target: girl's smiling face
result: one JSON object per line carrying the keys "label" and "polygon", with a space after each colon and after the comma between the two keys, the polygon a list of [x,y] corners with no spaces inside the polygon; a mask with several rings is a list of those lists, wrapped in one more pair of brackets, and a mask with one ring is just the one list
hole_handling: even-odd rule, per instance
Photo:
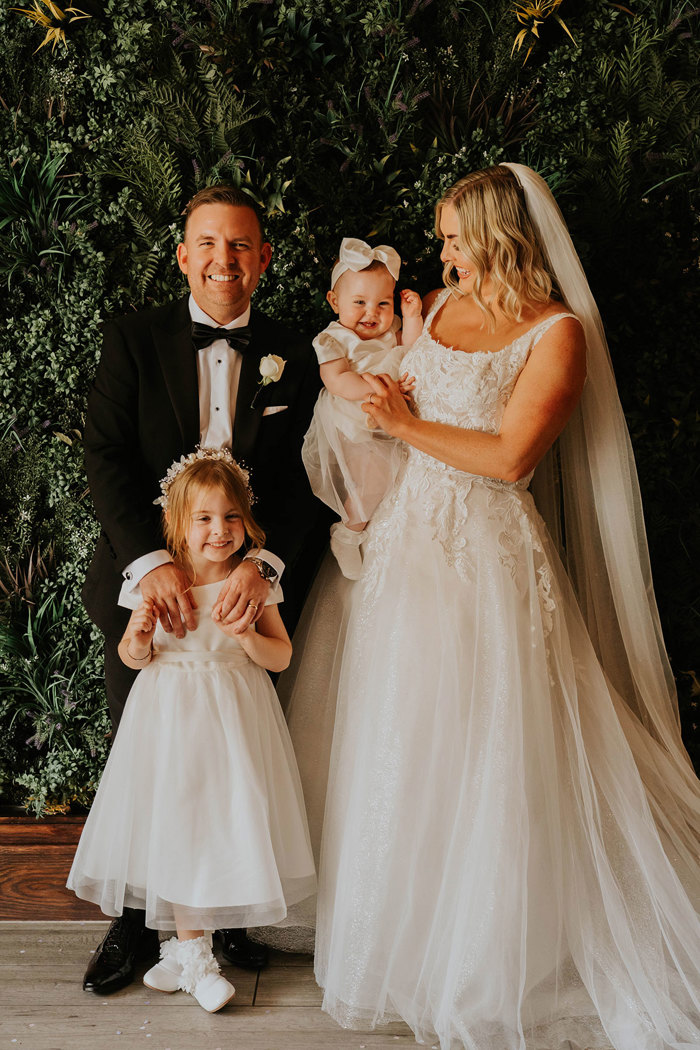
{"label": "girl's smiling face", "polygon": [[211,562],[215,565],[225,565],[242,546],[245,539],[245,528],[239,511],[233,504],[225,492],[218,488],[202,488],[195,493],[190,513],[186,539],[188,552],[192,560],[196,572],[201,576],[203,568],[211,570]]}
{"label": "girl's smiling face", "polygon": [[356,334],[362,341],[380,337],[390,329],[394,318],[394,293],[395,281],[384,266],[376,269],[354,272],[349,270],[343,273],[332,290],[327,293],[327,299],[342,325]]}

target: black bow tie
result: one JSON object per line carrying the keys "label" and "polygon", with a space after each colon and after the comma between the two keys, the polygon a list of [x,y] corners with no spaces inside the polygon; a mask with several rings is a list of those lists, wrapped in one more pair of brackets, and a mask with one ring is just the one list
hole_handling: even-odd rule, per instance
{"label": "black bow tie", "polygon": [[251,330],[249,325],[231,329],[219,327],[214,327],[195,321],[192,325],[192,338],[195,349],[200,350],[210,345],[217,340],[222,339],[228,342],[229,346],[243,354],[248,351],[251,338]]}

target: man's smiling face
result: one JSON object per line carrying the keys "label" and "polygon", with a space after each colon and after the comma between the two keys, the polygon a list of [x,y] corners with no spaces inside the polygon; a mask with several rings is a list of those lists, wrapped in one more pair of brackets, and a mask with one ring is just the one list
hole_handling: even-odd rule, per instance
{"label": "man's smiling face", "polygon": [[223,203],[201,204],[188,217],[184,241],[177,248],[177,258],[180,268],[186,275],[195,300],[202,310],[220,325],[225,325],[240,315],[247,309],[262,272],[267,268],[271,258],[271,245],[263,241],[257,217],[251,208]]}

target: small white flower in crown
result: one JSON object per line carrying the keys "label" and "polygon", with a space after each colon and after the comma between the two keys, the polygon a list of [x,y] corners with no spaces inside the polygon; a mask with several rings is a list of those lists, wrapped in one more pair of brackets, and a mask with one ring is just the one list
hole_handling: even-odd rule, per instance
{"label": "small white flower in crown", "polygon": [[246,488],[249,501],[252,505],[255,499],[250,486],[250,472],[245,466],[234,459],[230,451],[226,448],[213,448],[203,447],[198,445],[193,452],[186,456],[182,455],[179,460],[175,460],[159,483],[161,495],[152,502],[161,506],[163,510],[167,510],[168,493],[173,481],[190,465],[200,460],[217,460],[224,461],[232,467],[243,482]]}

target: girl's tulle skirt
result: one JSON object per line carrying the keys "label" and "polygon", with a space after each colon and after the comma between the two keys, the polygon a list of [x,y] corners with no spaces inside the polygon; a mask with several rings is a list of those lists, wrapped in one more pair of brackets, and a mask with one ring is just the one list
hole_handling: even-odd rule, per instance
{"label": "girl's tulle skirt", "polygon": [[285,916],[289,905],[310,895],[315,890],[315,876],[299,778],[285,722],[267,673],[241,653],[236,660],[229,654],[218,660],[164,654],[140,673],[131,692],[100,786],[78,847],[67,885],[80,897],[94,902],[108,915],[120,915],[125,906],[145,909],[147,926],[171,930],[177,925],[192,929],[240,928],[277,922]]}

